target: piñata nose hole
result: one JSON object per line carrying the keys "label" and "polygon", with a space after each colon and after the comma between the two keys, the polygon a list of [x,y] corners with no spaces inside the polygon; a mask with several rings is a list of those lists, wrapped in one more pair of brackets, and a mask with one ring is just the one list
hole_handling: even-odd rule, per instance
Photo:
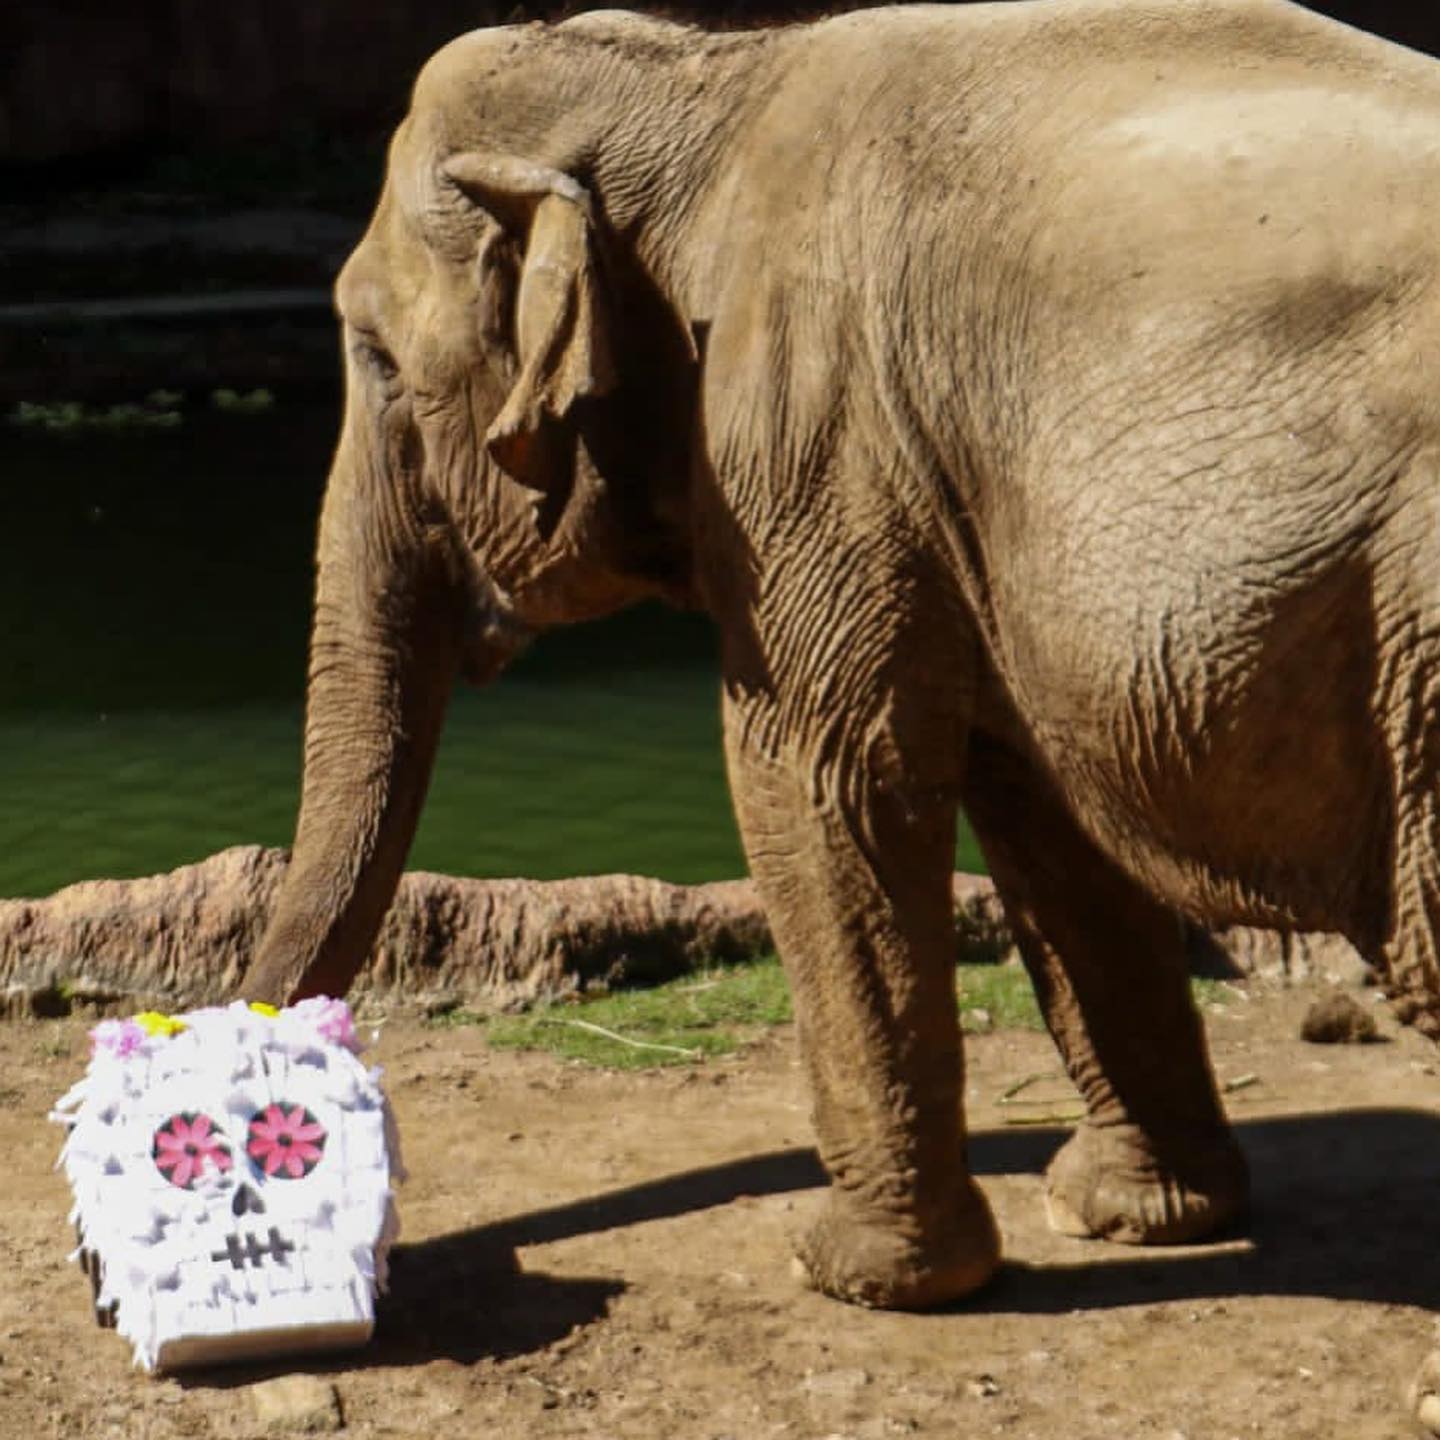
{"label": "pi\u00f1ata nose hole", "polygon": [[232,1212],[237,1218],[247,1213],[264,1214],[265,1206],[257,1190],[248,1184],[242,1183],[237,1188],[232,1203]]}

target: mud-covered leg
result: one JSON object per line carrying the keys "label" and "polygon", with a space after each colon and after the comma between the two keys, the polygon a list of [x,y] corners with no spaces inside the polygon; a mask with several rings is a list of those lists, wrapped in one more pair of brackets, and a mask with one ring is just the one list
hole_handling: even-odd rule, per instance
{"label": "mud-covered leg", "polygon": [[1440,620],[1422,629],[1417,625],[1403,632],[1398,658],[1386,666],[1381,685],[1393,796],[1391,819],[1393,831],[1386,932],[1381,947],[1387,987],[1398,1017],[1434,1040],[1440,1040],[1440,730],[1434,719],[1440,704]]}
{"label": "mud-covered leg", "polygon": [[1176,1243],[1207,1235],[1243,1210],[1247,1200],[1247,1167],[1223,1115],[1211,1071],[1203,1029],[1191,998],[1179,922],[1104,856],[1073,822],[1044,777],[1011,750],[978,736],[970,750],[963,804],[982,846],[1052,1034],[1086,1106],[1088,1115],[1051,1164],[1047,1177],[1047,1209],[1052,1227],[1065,1234],[1101,1237],[1129,1243]]}
{"label": "mud-covered leg", "polygon": [[798,1254],[806,1280],[837,1298],[888,1308],[921,1308],[960,1296],[982,1285],[998,1264],[998,1238],[990,1212],[965,1166],[961,1055],[955,996],[950,886],[956,812],[954,787],[921,789],[884,763],[888,743],[878,726],[859,747],[839,732],[787,726],[778,713],[784,701],[752,694],[727,698],[726,735],[732,785],[745,846],[793,992],[802,1051],[811,1081],[819,1151],[834,1186]]}
{"label": "mud-covered leg", "polygon": [[[1434,570],[1423,568],[1398,582],[1427,597],[1427,622],[1414,619],[1396,631],[1381,680],[1379,709],[1389,759],[1392,794],[1389,816],[1392,827],[1387,905],[1374,907],[1386,915],[1385,933],[1378,948],[1385,972],[1385,985],[1398,1019],[1440,1042],[1440,729],[1434,723],[1440,698],[1440,608],[1433,597]],[[1440,1348],[1430,1350],[1408,1390],[1408,1404],[1422,1434],[1440,1437]],[[1434,502],[1426,493],[1423,503],[1433,518]],[[1428,551],[1421,557],[1426,566],[1434,560]]]}

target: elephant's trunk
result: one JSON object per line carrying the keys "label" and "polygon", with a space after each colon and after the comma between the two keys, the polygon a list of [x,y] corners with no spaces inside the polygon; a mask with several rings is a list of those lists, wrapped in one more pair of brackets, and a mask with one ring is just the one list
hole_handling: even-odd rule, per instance
{"label": "elephant's trunk", "polygon": [[451,687],[472,629],[466,572],[452,528],[442,520],[428,520],[401,485],[389,482],[382,467],[349,458],[355,447],[343,443],[326,493],[318,546],[318,573],[307,701],[301,805],[292,860],[268,928],[244,983],[245,998],[283,1004],[317,993],[344,995],[367,955],[394,893],[419,818]]}

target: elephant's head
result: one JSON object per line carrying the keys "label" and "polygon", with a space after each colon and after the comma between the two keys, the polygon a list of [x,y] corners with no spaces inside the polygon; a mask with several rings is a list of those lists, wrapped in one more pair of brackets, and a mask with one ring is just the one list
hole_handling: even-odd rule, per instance
{"label": "elephant's head", "polygon": [[[564,27],[527,26],[472,34],[444,49],[421,74],[411,111],[394,138],[378,210],[335,287],[344,334],[346,412],[321,519],[301,810],[293,863],[246,990],[251,997],[281,1000],[321,990],[342,994],[362,960],[391,898],[418,816],[453,676],[490,679],[531,635],[552,625],[601,615],[648,594],[686,599],[688,570],[685,501],[696,366],[689,330],[642,256],[646,223],[665,213],[661,181],[646,185],[635,171],[636,144],[607,172],[618,93],[628,97],[624,116],[655,112],[656,63],[646,48],[594,43],[611,29],[674,37],[693,32],[632,17],[587,18]],[[672,143],[663,171],[672,184],[683,169]]]}
{"label": "elephant's head", "polygon": [[[673,593],[684,586],[676,536],[661,520],[674,515],[689,407],[680,393],[654,398],[648,416],[637,413],[647,387],[639,376],[622,386],[624,360],[642,373],[682,333],[651,316],[637,327],[636,312],[646,307],[605,229],[598,201],[576,176],[530,154],[486,146],[450,149],[432,115],[422,111],[404,124],[392,145],[386,186],[371,226],[341,273],[335,293],[344,331],[348,405],[333,487],[343,466],[369,469],[380,488],[407,498],[416,521],[449,526],[462,551],[474,609],[464,657],[470,672],[487,675],[529,632],[606,613],[646,593]],[[656,455],[667,456],[664,476],[657,480]],[[615,329],[623,312],[629,333]]]}

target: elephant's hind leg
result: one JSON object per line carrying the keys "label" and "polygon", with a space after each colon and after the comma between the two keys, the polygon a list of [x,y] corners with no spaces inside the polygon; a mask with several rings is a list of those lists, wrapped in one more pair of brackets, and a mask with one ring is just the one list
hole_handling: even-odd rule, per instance
{"label": "elephant's hind leg", "polygon": [[976,735],[970,749],[963,804],[982,846],[1052,1035],[1086,1104],[1087,1117],[1052,1162],[1047,1175],[1047,1210],[1052,1227],[1068,1235],[1101,1237],[1134,1244],[1183,1242],[1211,1233],[1244,1210],[1248,1199],[1247,1169],[1217,1096],[1200,1019],[1191,1000],[1179,921],[1119,870],[1077,827],[1043,775],[1010,749]]}
{"label": "elephant's hind leg", "polygon": [[1440,622],[1438,618],[1427,635],[1407,636],[1404,658],[1385,675],[1389,705],[1387,742],[1392,776],[1393,873],[1389,877],[1388,905],[1372,904],[1370,912],[1386,913],[1388,922],[1380,951],[1397,1017],[1433,1040],[1440,1040],[1440,786],[1440,730],[1433,719],[1440,708]]}

